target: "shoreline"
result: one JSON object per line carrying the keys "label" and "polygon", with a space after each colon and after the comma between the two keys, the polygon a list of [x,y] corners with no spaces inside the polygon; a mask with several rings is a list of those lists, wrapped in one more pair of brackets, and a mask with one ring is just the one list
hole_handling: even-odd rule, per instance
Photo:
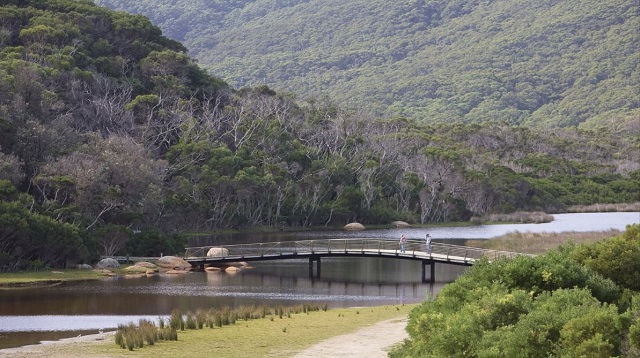
{"label": "shoreline", "polygon": [[16,347],[6,348],[0,349],[0,356],[24,354],[32,354],[39,353],[46,354],[47,348],[51,346],[78,344],[90,344],[103,343],[115,335],[115,331],[109,331],[107,332],[99,333],[59,339],[60,340],[44,340],[36,344],[32,344]]}
{"label": "shoreline", "polygon": [[49,287],[59,285],[66,281],[65,280],[59,279],[42,279],[44,280],[28,281],[20,281],[1,283],[0,285],[0,289],[13,289],[32,288]]}

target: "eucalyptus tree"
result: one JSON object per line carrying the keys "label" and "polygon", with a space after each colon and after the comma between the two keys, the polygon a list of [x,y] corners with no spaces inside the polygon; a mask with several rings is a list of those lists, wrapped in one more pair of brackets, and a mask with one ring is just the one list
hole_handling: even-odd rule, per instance
{"label": "eucalyptus tree", "polygon": [[163,161],[151,159],[143,148],[127,137],[112,136],[105,139],[95,137],[77,151],[61,157],[55,162],[49,163],[43,167],[42,172],[34,181],[39,190],[44,202],[52,201],[57,203],[56,210],[66,207],[78,211],[65,219],[73,221],[78,220],[88,229],[103,222],[108,217],[107,221],[118,222],[130,226],[136,224],[135,216],[145,214],[148,209],[144,204],[158,200],[145,200],[148,196],[158,193],[153,189],[160,186],[166,165]]}
{"label": "eucalyptus tree", "polygon": [[22,182],[24,180],[25,174],[23,170],[23,164],[20,158],[14,155],[10,154],[6,154],[2,152],[0,146],[0,180],[7,180],[15,186],[19,186]]}

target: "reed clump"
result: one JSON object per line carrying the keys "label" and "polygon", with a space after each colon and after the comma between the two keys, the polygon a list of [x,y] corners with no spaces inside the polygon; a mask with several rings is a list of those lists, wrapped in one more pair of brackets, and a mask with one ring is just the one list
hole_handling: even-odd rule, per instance
{"label": "reed clump", "polygon": [[169,326],[171,329],[184,331],[185,327],[185,323],[184,319],[180,310],[176,309],[172,310],[171,315],[169,321]]}
{"label": "reed clump", "polygon": [[158,328],[153,321],[142,319],[138,323],[138,325],[132,322],[127,325],[119,325],[115,335],[115,343],[123,349],[132,350],[142,348],[146,345],[153,345],[160,340],[177,340],[177,334],[176,330],[169,327]]}

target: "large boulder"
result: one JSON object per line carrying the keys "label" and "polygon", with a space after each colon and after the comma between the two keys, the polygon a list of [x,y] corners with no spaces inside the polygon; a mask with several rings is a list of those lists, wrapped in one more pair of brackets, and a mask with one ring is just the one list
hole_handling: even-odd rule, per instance
{"label": "large boulder", "polygon": [[[148,272],[146,271],[154,271],[154,269],[147,268],[142,266],[134,265],[132,266],[130,266],[123,269],[126,271],[132,273],[139,273],[143,274]],[[156,271],[159,269],[155,268],[155,272]]]}
{"label": "large boulder", "polygon": [[164,256],[157,261],[157,266],[167,269],[178,270],[190,270],[192,267],[190,263],[181,258],[174,256]]}
{"label": "large boulder", "polygon": [[157,269],[158,267],[158,266],[150,262],[144,261],[139,261],[134,264],[134,266],[142,267],[150,269]]}
{"label": "large boulder", "polygon": [[112,258],[105,258],[98,262],[95,266],[96,269],[116,269],[120,267],[120,265],[117,260],[116,260]]}
{"label": "large boulder", "polygon": [[228,249],[224,248],[217,247],[213,247],[209,249],[206,256],[209,257],[218,257],[222,258],[223,257],[227,257],[229,254]]}
{"label": "large boulder", "polygon": [[403,221],[394,221],[391,223],[394,227],[399,228],[406,228],[410,226],[409,224]]}
{"label": "large boulder", "polygon": [[359,223],[350,223],[346,225],[345,225],[344,229],[347,230],[363,230],[365,229],[364,225],[363,225]]}

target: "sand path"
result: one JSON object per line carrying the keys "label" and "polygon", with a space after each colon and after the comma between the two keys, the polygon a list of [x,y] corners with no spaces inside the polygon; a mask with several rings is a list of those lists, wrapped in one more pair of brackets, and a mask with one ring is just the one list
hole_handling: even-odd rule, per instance
{"label": "sand path", "polygon": [[350,357],[355,358],[386,358],[388,350],[394,345],[403,341],[408,335],[405,329],[407,323],[406,319],[394,319],[380,322],[352,333],[333,337],[323,341],[301,352],[294,356],[296,358]]}

